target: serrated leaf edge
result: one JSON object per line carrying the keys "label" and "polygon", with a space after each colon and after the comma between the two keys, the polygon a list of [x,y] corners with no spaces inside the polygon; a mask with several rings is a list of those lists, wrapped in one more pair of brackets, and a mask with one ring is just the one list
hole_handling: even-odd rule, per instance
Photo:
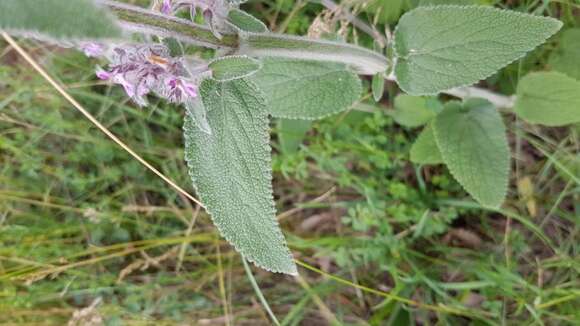
{"label": "serrated leaf edge", "polygon": [[[491,208],[496,209],[500,207],[504,202],[507,195],[509,184],[509,178],[511,167],[511,153],[507,139],[507,135],[506,136],[506,142],[503,142],[502,144],[509,154],[508,162],[510,162],[507,167],[506,172],[507,176],[506,180],[502,186],[502,192],[501,197],[504,198],[500,204],[494,205],[489,205],[484,203],[479,196],[471,193],[465,186],[462,181],[457,178],[457,171],[453,168],[448,165],[446,157],[443,151],[441,151],[441,147],[439,139],[439,133],[436,127],[436,120],[439,115],[432,121],[433,128],[433,132],[435,136],[435,140],[437,145],[439,149],[445,165],[448,169],[453,177],[469,195],[475,199],[482,206]],[[490,103],[490,105],[494,110],[495,114],[499,115],[502,122],[503,133],[507,134],[507,128],[506,128],[502,117],[493,104]],[[458,101],[451,101],[455,104],[462,105],[466,104],[464,100],[463,102]]]}
{"label": "serrated leaf edge", "polygon": [[[246,256],[237,244],[233,243],[228,235],[223,231],[221,226],[216,223],[211,210],[207,207],[204,208],[212,220],[213,224],[218,230],[221,236],[225,238],[228,243],[245,259],[259,267],[270,272],[286,274],[293,276],[297,276],[298,274],[297,268],[294,262],[292,254],[283,235],[280,225],[276,217],[276,211],[273,194],[273,188],[272,184],[273,178],[271,164],[272,166],[271,155],[268,158],[267,164],[269,171],[269,179],[268,186],[270,201],[270,208],[273,212],[274,218],[273,217],[274,224],[279,230],[277,237],[286,249],[289,258],[293,263],[295,269],[286,271],[279,269],[274,269],[261,264],[251,257]],[[262,128],[262,137],[271,152],[269,126],[269,124],[265,124]],[[196,178],[192,175],[190,167],[188,169],[188,173],[192,181],[192,186],[202,201],[203,203],[203,197],[198,190],[196,184]],[[254,95],[266,104],[267,102],[263,94],[255,93]],[[256,90],[260,90],[258,86],[253,82],[248,80],[243,81],[253,86]],[[268,120],[268,113],[265,107],[265,119]],[[182,129],[184,133],[187,133],[184,122]],[[185,160],[189,165],[189,161],[185,154]],[[218,86],[222,87],[221,83],[217,83]],[[193,119],[190,115],[188,119]]]}
{"label": "serrated leaf edge", "polygon": [[[343,112],[353,107],[358,103],[358,99],[349,105],[344,108],[339,110],[314,117],[296,116],[289,116],[274,114],[268,110],[270,115],[275,118],[287,119],[292,120],[301,120],[314,121],[323,119]],[[349,78],[353,78],[357,84],[355,92],[359,94],[356,98],[360,98],[360,93],[361,95],[363,89],[361,80],[356,73],[351,70],[349,66],[342,64],[332,62],[337,65],[341,65],[342,69],[338,69],[327,72],[329,73],[344,72],[348,74]],[[288,58],[285,58],[285,61],[295,61],[314,62],[321,63],[317,61]],[[271,57],[265,57],[280,60],[284,60],[283,58]],[[265,102],[269,105],[267,98]]]}
{"label": "serrated leaf edge", "polygon": [[489,10],[506,13],[512,15],[529,17],[534,19],[550,21],[558,23],[558,28],[541,41],[538,45],[528,51],[525,52],[520,56],[505,64],[497,70],[482,78],[472,83],[467,83],[458,85],[449,89],[443,90],[437,92],[417,93],[410,92],[396,80],[397,84],[402,90],[408,94],[418,96],[422,96],[437,95],[451,89],[464,87],[473,85],[479,82],[487,79],[502,69],[516,61],[524,57],[539,46],[543,44],[551,37],[557,33],[562,28],[563,24],[560,20],[555,19],[551,17],[533,15],[510,10],[501,9],[493,7],[477,5],[430,5],[428,6],[421,6],[409,11],[402,15],[393,33],[393,37],[392,41],[393,47],[393,52],[395,57],[393,61],[393,73],[396,78],[396,74],[398,59],[401,57],[397,51],[396,42],[396,37],[399,26],[406,16],[416,11],[427,11],[444,8],[468,9],[473,8],[481,8],[485,10]]}

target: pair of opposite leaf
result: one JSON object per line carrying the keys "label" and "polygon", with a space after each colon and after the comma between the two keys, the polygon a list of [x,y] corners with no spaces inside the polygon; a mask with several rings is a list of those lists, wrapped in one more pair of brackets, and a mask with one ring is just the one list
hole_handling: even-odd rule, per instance
{"label": "pair of opposite leaf", "polygon": [[[307,39],[271,37],[258,23],[248,20],[245,13],[236,10],[229,22],[240,20],[235,26],[242,31],[238,37],[241,47],[239,52],[254,57],[263,57],[260,64],[246,57],[237,69],[234,64],[222,71],[222,81],[206,80],[201,85],[201,102],[206,108],[208,124],[213,133],[204,132],[193,124],[193,114],[188,114],[185,125],[186,155],[195,186],[221,232],[247,259],[268,270],[291,274],[296,274],[296,267],[275,219],[271,180],[268,116],[296,119],[316,119],[348,109],[361,93],[360,83],[344,64],[357,66],[357,73],[370,74],[384,73],[386,62],[362,67],[357,65],[356,55],[370,55],[368,50],[341,43],[314,42]],[[499,69],[520,58],[560,29],[561,24],[558,20],[480,6],[434,6],[418,8],[408,12],[400,20],[394,36],[395,74],[398,83],[405,92],[414,95],[434,94],[447,89],[471,84],[488,77]],[[73,7],[68,0],[20,0],[0,2],[0,29],[22,35],[42,34],[57,39],[117,38],[121,34],[115,19],[102,7],[89,0],[77,0]],[[447,134],[446,127],[458,120],[474,116],[488,124],[497,122],[497,112],[481,103],[467,106],[451,104],[442,112],[435,138],[451,143],[463,140],[456,134]],[[250,77],[231,72],[254,64],[261,65]],[[441,145],[442,155],[452,155],[458,148],[444,149]],[[343,64],[312,63],[313,59],[335,61]],[[268,56],[286,57],[286,59],[267,59]],[[474,146],[485,146],[475,139]],[[371,54],[376,60],[381,54]],[[317,68],[313,74],[310,64]]]}

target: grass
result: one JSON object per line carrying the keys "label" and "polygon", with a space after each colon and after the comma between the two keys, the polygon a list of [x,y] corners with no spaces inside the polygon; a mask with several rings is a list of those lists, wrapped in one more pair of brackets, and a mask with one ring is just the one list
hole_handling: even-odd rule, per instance
{"label": "grass", "polygon": [[[506,116],[515,161],[508,200],[501,210],[489,211],[471,201],[444,168],[412,166],[407,153],[418,131],[397,126],[388,114],[395,88],[391,84],[386,98],[369,112],[354,111],[316,123],[297,152],[282,153],[274,127],[274,185],[281,221],[300,268],[300,278],[283,277],[245,266],[236,252],[219,236],[205,213],[114,144],[61,97],[10,47],[0,44],[0,312],[0,324],[18,325],[102,322],[107,325],[245,324],[271,324],[269,308],[282,325],[346,324],[350,325],[511,324],[572,325],[580,323],[580,240],[580,177],[573,163],[579,152],[578,127],[542,129]],[[189,193],[193,193],[183,160],[182,110],[158,101],[143,109],[135,108],[118,89],[95,81],[93,68],[96,63],[79,54],[36,42],[19,41],[97,120]],[[255,1],[246,6],[275,29],[281,28],[303,34],[322,7],[310,3],[296,10],[292,1]],[[487,86],[508,93],[527,71],[541,69],[554,44],[548,44],[526,60],[509,67],[487,82]],[[545,12],[564,19],[569,27],[577,26],[578,11],[560,2],[510,1],[498,5],[519,10]],[[356,39],[364,45],[370,41],[362,34]]]}

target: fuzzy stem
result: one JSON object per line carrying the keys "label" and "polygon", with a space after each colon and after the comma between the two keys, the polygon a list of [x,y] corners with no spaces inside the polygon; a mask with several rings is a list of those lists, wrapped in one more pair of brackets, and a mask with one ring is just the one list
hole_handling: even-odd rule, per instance
{"label": "fuzzy stem", "polygon": [[109,0],[98,0],[96,1],[108,7],[112,13],[116,15],[124,28],[133,31],[149,34],[175,38],[187,43],[191,43],[211,48],[238,48],[238,36],[234,34],[226,34],[220,39],[216,38],[210,29],[207,27],[193,23],[187,20],[166,15],[131,5]]}
{"label": "fuzzy stem", "polygon": [[[388,67],[388,59],[379,53],[354,45],[338,42],[334,42],[268,33],[260,34],[250,34],[240,37],[236,34],[224,33],[221,39],[216,38],[209,28],[178,18],[172,17],[146,9],[110,0],[96,0],[100,3],[108,7],[120,20],[124,28],[142,33],[176,38],[184,42],[212,48],[221,48],[230,49],[236,52],[256,56],[271,56],[343,63],[353,67],[358,74],[369,75],[385,72]],[[461,98],[478,97],[487,99],[500,108],[513,108],[514,98],[501,95],[483,89],[472,87],[463,87],[441,92]],[[336,4],[329,6],[335,2],[329,0],[321,2],[326,6],[336,10]],[[352,20],[354,16],[346,11],[342,13]],[[390,76],[389,80],[395,80],[394,76]],[[369,27],[362,30],[368,31],[372,29]],[[363,22],[358,21],[359,25]]]}
{"label": "fuzzy stem", "polygon": [[231,49],[239,53],[257,56],[273,56],[322,61],[329,61],[343,63],[353,67],[358,73],[371,75],[386,71],[388,67],[388,60],[380,54],[361,47],[345,43],[310,39],[302,37],[293,37],[271,33],[257,34],[250,34],[240,37],[236,34],[224,33],[221,39],[216,38],[209,28],[178,18],[172,17],[134,6],[109,0],[99,0],[97,1],[108,7],[120,20],[124,28],[134,31],[150,34],[176,38],[182,41],[212,48],[222,48]]}
{"label": "fuzzy stem", "polygon": [[[499,108],[512,108],[515,103],[515,96],[507,96],[500,94],[498,94],[488,90],[476,87],[460,87],[440,92],[442,93],[463,99],[470,98],[485,98]],[[321,0],[320,3],[330,10],[340,10],[344,17],[354,25],[380,42],[383,41],[383,36],[377,37],[376,32],[373,28],[362,21],[345,9],[341,7],[332,0]],[[397,81],[393,73],[386,79],[392,81]]]}

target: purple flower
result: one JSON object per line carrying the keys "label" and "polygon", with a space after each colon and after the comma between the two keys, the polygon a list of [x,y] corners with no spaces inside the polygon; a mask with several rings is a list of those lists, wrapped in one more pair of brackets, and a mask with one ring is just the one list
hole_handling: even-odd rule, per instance
{"label": "purple flower", "polygon": [[101,44],[93,42],[85,42],[80,44],[80,49],[84,52],[86,56],[91,57],[98,57],[103,55],[105,51],[105,46]]}
{"label": "purple flower", "polygon": [[111,62],[107,71],[98,67],[96,74],[99,79],[111,81],[122,86],[129,97],[141,106],[147,105],[146,96],[152,92],[168,100],[173,103],[182,104],[189,98],[197,97],[197,89],[196,80],[190,77],[181,60],[170,56],[167,48],[162,45],[122,45],[114,48],[108,58]]}
{"label": "purple flower", "polygon": [[163,2],[161,8],[161,12],[168,15],[172,13],[172,7],[171,0],[163,0]]}
{"label": "purple flower", "polygon": [[198,96],[198,87],[194,84],[186,79],[172,76],[165,81],[165,87],[163,96],[167,98],[170,102],[175,103],[184,103],[186,98],[190,97],[194,98]]}

